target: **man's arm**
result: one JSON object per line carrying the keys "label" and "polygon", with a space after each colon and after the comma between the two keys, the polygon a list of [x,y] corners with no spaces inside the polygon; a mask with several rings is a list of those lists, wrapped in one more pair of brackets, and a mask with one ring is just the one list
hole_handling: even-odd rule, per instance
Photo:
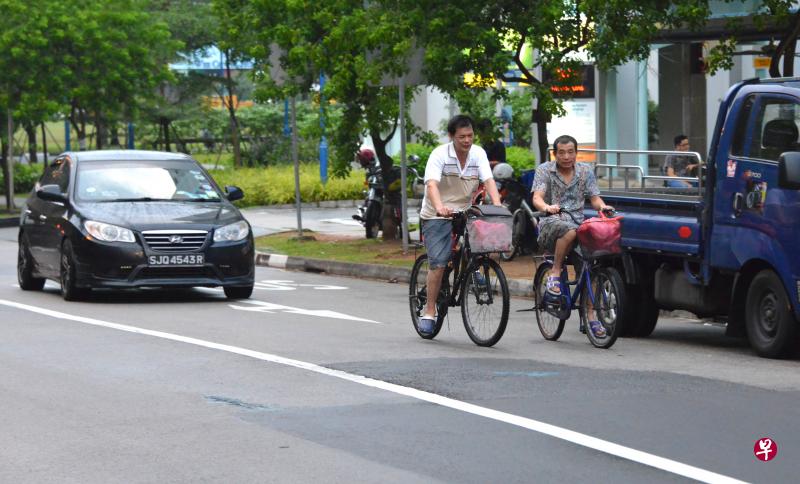
{"label": "man's arm", "polygon": [[502,205],[499,193],[495,182],[493,178],[490,178],[486,180],[485,179],[484,184],[486,189],[492,201],[493,205],[499,206]]}
{"label": "man's arm", "polygon": [[546,212],[552,214],[558,213],[560,207],[558,204],[554,205],[548,205],[544,200],[544,191],[533,191],[533,201],[534,207],[537,211]]}
{"label": "man's arm", "polygon": [[595,195],[590,197],[590,203],[593,208],[599,212],[607,210],[613,210],[613,207],[605,204],[605,203],[599,195]]}
{"label": "man's arm", "polygon": [[435,180],[427,180],[426,185],[427,195],[430,200],[431,204],[436,212],[436,214],[442,217],[447,217],[452,214],[452,210],[442,204],[440,193],[438,189],[439,182]]}

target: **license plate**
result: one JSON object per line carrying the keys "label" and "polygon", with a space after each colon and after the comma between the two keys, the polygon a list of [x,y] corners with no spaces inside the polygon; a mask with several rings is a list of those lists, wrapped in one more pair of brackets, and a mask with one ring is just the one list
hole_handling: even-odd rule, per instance
{"label": "license plate", "polygon": [[153,255],[149,256],[148,261],[149,265],[153,266],[164,265],[172,265],[176,266],[191,265],[200,265],[204,264],[204,254],[197,254],[179,255],[175,254],[173,255]]}

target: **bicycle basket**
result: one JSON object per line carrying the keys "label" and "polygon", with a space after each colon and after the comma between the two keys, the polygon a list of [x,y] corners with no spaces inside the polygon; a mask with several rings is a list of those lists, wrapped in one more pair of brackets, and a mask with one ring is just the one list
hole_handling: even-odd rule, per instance
{"label": "bicycle basket", "polygon": [[511,250],[513,219],[510,212],[504,207],[482,205],[473,207],[467,220],[466,231],[470,249],[472,253],[505,252]]}
{"label": "bicycle basket", "polygon": [[620,240],[621,238],[621,223],[622,217],[607,217],[601,212],[599,217],[593,217],[584,221],[577,230],[577,235],[583,254],[588,257],[597,257],[605,255],[616,254],[621,252]]}

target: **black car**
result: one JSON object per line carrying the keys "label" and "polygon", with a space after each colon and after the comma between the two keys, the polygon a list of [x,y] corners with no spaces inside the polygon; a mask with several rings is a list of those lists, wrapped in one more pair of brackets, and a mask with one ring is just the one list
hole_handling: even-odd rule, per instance
{"label": "black car", "polygon": [[254,286],[254,243],[249,224],[231,202],[243,198],[243,193],[238,187],[226,187],[223,193],[207,172],[188,155],[149,151],[122,150],[62,153],[44,172],[27,201],[20,219],[18,262],[18,280],[22,290],[42,290],[46,278],[60,282],[62,295],[67,300],[86,298],[93,288],[112,288],[222,286],[228,298],[249,298]]}

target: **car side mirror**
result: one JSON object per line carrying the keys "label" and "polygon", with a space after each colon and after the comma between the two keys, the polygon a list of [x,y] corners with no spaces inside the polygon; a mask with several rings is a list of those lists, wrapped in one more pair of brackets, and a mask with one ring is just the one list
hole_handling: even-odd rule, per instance
{"label": "car side mirror", "polygon": [[242,190],[238,187],[234,186],[226,186],[225,188],[226,194],[226,198],[230,201],[235,201],[244,198],[244,194]]}
{"label": "car side mirror", "polygon": [[66,195],[61,192],[61,188],[55,184],[49,184],[41,187],[36,193],[37,197],[43,200],[63,203],[67,203],[68,199]]}
{"label": "car side mirror", "polygon": [[800,189],[800,152],[785,152],[780,157],[778,163],[778,187],[786,189]]}

